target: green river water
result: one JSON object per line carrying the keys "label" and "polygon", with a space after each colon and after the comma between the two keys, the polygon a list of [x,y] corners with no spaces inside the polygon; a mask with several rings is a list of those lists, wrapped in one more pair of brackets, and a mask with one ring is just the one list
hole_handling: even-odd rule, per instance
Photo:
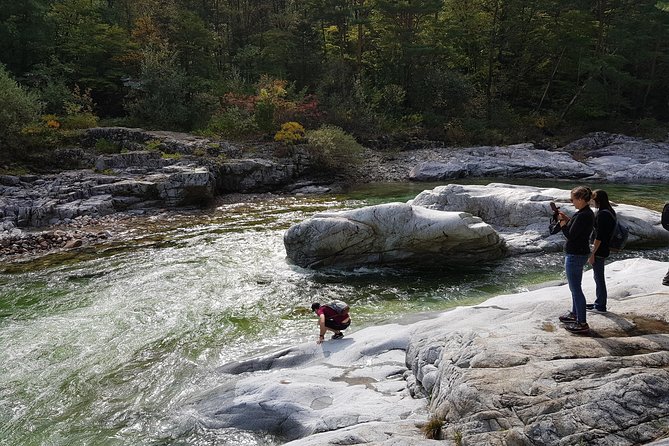
{"label": "green river water", "polygon": [[[414,313],[443,310],[453,306],[478,302],[497,294],[518,291],[542,282],[562,278],[562,257],[560,253],[517,257],[465,269],[425,272],[363,269],[346,272],[309,271],[287,264],[282,238],[285,229],[319,211],[406,200],[434,184],[369,185],[342,196],[318,197],[284,197],[222,206],[203,213],[187,214],[165,221],[150,221],[135,230],[134,241],[68,256],[52,256],[25,263],[0,266],[0,445],[274,445],[282,442],[273,436],[229,429],[209,430],[202,427],[195,416],[184,409],[191,397],[230,380],[215,371],[221,364],[302,342],[315,341],[316,327],[308,308],[312,301],[340,298],[350,303],[354,314],[352,331]],[[604,186],[617,201],[658,209],[669,196],[669,186]],[[639,256],[669,261],[669,248],[619,253],[616,258]],[[558,186],[568,190],[573,184],[565,183]]]}

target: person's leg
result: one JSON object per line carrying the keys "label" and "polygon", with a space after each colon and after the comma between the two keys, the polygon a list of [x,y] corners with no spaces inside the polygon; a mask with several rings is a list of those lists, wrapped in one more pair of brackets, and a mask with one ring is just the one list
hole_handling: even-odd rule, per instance
{"label": "person's leg", "polygon": [[605,258],[601,257],[595,257],[595,261],[593,265],[593,273],[596,286],[596,300],[594,304],[594,308],[603,311],[607,311],[607,292],[605,280]]}
{"label": "person's leg", "polygon": [[[573,260],[572,255],[566,254],[565,257],[565,272],[570,290],[571,292],[572,284],[572,280],[570,272],[573,267]],[[576,313],[576,307],[574,301],[574,294],[572,290],[572,303],[571,312],[575,317]]]}
{"label": "person's leg", "polygon": [[338,324],[332,319],[326,319],[325,322],[325,324],[327,331],[331,331],[335,333],[335,334],[339,332],[338,327],[337,329]]}
{"label": "person's leg", "polygon": [[325,326],[329,331],[333,331],[336,338],[343,337],[342,331],[349,327],[350,323],[350,317],[345,324],[339,323],[331,319],[326,319]]}
{"label": "person's leg", "polygon": [[586,305],[585,296],[582,290],[582,283],[583,269],[588,257],[587,255],[579,255],[567,254],[565,261],[565,269],[568,283],[572,296],[573,310],[576,316],[577,323],[586,323]]}
{"label": "person's leg", "polygon": [[669,286],[669,269],[664,277],[662,284],[666,286]]}

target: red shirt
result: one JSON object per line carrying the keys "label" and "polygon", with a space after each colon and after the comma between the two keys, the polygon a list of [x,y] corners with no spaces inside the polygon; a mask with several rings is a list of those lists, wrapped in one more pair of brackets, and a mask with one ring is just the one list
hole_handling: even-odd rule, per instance
{"label": "red shirt", "polygon": [[324,314],[326,320],[331,319],[338,323],[342,323],[349,318],[348,314],[346,313],[339,314],[334,310],[326,305],[322,305],[316,310],[316,314],[320,315]]}

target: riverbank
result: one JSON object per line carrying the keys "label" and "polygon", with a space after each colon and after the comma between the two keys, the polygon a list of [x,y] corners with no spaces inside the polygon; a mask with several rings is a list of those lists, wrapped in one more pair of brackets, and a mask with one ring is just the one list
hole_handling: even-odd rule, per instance
{"label": "riverbank", "polygon": [[[432,419],[434,438],[464,444],[574,444],[621,445],[646,444],[666,437],[669,407],[669,289],[660,284],[668,263],[632,258],[607,265],[610,310],[604,314],[588,314],[591,336],[572,335],[562,328],[557,317],[570,307],[570,292],[566,284],[495,297],[475,306],[464,306],[411,324],[394,324],[365,328],[346,335],[343,340],[329,340],[319,346],[312,342],[220,367],[219,373],[235,377],[235,383],[200,395],[191,405],[201,425],[279,432],[295,446],[341,444],[355,437],[359,443],[422,445],[431,444],[420,431]],[[584,274],[584,292],[590,297],[595,295],[591,270]]]}
{"label": "riverbank", "polygon": [[[185,158],[162,159],[159,152],[134,152],[96,158],[97,172],[87,170],[69,171],[59,175],[0,176],[2,227],[0,233],[0,262],[12,262],[61,251],[127,240],[128,228],[147,219],[167,219],[183,213],[198,213],[202,209],[220,204],[266,197],[340,193],[356,183],[447,182],[464,178],[553,179],[576,179],[591,183],[606,181],[622,183],[667,183],[669,179],[669,144],[595,132],[562,148],[540,149],[529,143],[502,147],[453,148],[431,146],[406,150],[365,150],[360,163],[326,176],[310,171],[304,157],[297,152],[289,159],[275,160],[266,146],[244,151],[230,144],[216,143],[189,135],[164,132],[145,132],[140,129],[107,128],[90,130],[88,143],[89,147],[101,138],[110,138],[116,144],[133,150],[144,147],[148,141],[159,141],[163,148]],[[218,157],[215,163],[192,154],[208,151]],[[227,159],[226,156],[253,158]]]}

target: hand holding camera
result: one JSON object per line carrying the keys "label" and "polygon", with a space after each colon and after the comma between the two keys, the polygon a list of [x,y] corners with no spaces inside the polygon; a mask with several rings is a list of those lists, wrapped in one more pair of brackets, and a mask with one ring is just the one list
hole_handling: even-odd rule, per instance
{"label": "hand holding camera", "polygon": [[571,219],[567,215],[560,211],[560,208],[556,206],[555,202],[550,202],[550,205],[553,212],[553,219],[561,225],[559,226],[563,226]]}
{"label": "hand holding camera", "polygon": [[560,232],[562,227],[569,221],[569,217],[565,214],[561,212],[554,202],[550,202],[550,206],[553,213],[551,220],[549,224],[549,233],[552,235],[556,234]]}

